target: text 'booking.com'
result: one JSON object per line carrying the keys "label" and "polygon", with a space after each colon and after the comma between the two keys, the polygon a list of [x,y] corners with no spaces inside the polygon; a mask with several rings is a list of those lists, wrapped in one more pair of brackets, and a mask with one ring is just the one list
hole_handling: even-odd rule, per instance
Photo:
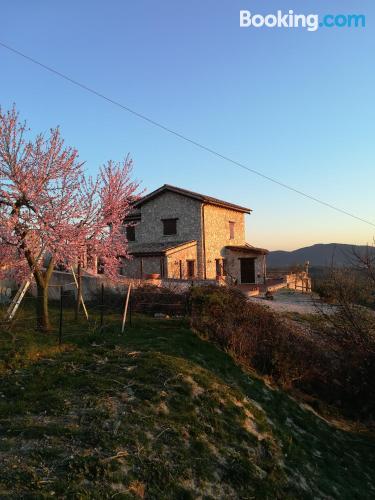
{"label": "text 'booking.com'", "polygon": [[315,32],[322,28],[365,28],[366,24],[366,16],[362,14],[327,14],[323,15],[315,14],[296,14],[292,9],[285,13],[280,10],[272,14],[254,14],[248,10],[240,10],[240,28],[301,28],[311,32]]}

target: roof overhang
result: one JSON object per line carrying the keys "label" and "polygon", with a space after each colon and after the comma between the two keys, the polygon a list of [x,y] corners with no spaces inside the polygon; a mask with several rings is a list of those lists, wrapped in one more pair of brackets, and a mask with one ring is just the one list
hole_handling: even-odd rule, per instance
{"label": "roof overhang", "polygon": [[180,188],[166,184],[156,190],[150,193],[134,203],[134,207],[138,208],[165,192],[172,192],[189,198],[194,199],[200,202],[225,208],[244,213],[250,214],[252,210],[249,208],[245,207],[204,195]]}
{"label": "roof overhang", "polygon": [[129,223],[141,220],[141,212],[139,211],[131,211],[124,219],[124,223],[130,222]]}
{"label": "roof overhang", "polygon": [[188,248],[197,244],[197,240],[190,240],[190,241],[174,243],[173,242],[162,245],[158,243],[152,244],[146,244],[142,245],[138,248],[133,249],[129,248],[129,254],[135,257],[160,257],[174,253]]}
{"label": "roof overhang", "polygon": [[226,250],[242,253],[254,254],[259,255],[267,255],[269,252],[269,250],[261,248],[250,246],[252,245],[237,245],[239,246],[233,245],[227,245],[229,246],[225,246]]}

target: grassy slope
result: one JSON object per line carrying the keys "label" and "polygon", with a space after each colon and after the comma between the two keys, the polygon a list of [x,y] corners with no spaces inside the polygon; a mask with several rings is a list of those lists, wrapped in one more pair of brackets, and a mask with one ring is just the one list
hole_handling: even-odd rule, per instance
{"label": "grassy slope", "polygon": [[[28,355],[13,355],[4,342],[0,343],[0,353],[9,360],[3,364],[0,388],[0,498],[155,498],[159,499],[228,498],[329,498],[354,499],[375,497],[375,474],[374,441],[367,437],[335,429],[279,391],[272,390],[240,369],[229,356],[199,338],[182,323],[139,318],[124,338],[118,335],[119,323],[113,320],[104,334],[73,336],[58,350],[55,337],[40,338],[30,332],[19,342]],[[84,332],[87,327],[83,322],[76,331]]]}

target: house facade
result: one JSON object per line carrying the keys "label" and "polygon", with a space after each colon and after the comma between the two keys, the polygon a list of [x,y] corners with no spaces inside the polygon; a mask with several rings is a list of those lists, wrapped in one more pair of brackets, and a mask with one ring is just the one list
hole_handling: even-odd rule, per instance
{"label": "house facade", "polygon": [[165,185],[143,197],[134,204],[134,209],[125,222],[130,260],[124,259],[122,263],[122,273],[125,277],[140,279],[158,275],[162,278],[189,280],[197,279],[220,280],[233,284],[261,284],[265,282],[266,265],[265,258],[267,250],[250,246],[245,239],[245,216],[251,213],[250,209],[169,185]]}

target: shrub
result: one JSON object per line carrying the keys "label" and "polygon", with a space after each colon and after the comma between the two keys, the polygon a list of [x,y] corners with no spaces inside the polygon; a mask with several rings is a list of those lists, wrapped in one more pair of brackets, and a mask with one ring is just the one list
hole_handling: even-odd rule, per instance
{"label": "shrub", "polygon": [[182,315],[186,315],[187,300],[186,293],[178,293],[170,289],[151,285],[146,285],[132,290],[132,306],[134,311],[149,314],[153,314],[157,313],[166,314],[170,316]]}
{"label": "shrub", "polygon": [[192,314],[192,326],[225,349],[231,352],[239,361],[256,369],[261,373],[272,377],[284,386],[291,386],[295,380],[308,380],[312,371],[312,362],[315,355],[314,343],[298,331],[291,329],[289,325],[264,306],[249,302],[239,290],[220,287],[194,287],[191,292]]}
{"label": "shrub", "polygon": [[360,412],[364,416],[373,417],[375,413],[375,317],[373,312],[366,308],[352,304],[336,305],[336,312],[330,315],[322,314],[325,321],[322,327],[322,335],[329,340],[330,349],[335,354],[335,363],[332,363],[331,376],[336,389],[333,395],[334,403],[345,408],[347,412],[351,413],[353,409]]}
{"label": "shrub", "polygon": [[333,304],[355,304],[370,307],[374,307],[374,284],[370,278],[363,271],[350,267],[345,268],[331,268],[326,270],[325,274],[314,280],[314,291],[326,302]]}
{"label": "shrub", "polygon": [[[228,351],[241,363],[256,370],[262,374],[271,377],[273,381],[287,389],[294,388],[339,407],[352,417],[360,416],[369,418],[373,417],[375,408],[375,362],[373,336],[357,332],[358,335],[340,334],[338,327],[332,328],[326,323],[317,336],[309,335],[293,323],[287,322],[281,316],[258,304],[251,302],[238,290],[221,287],[194,287],[190,294],[192,326],[224,349]],[[367,327],[362,317],[361,324],[365,332]],[[341,317],[342,326],[345,318]]]}
{"label": "shrub", "polygon": [[360,408],[363,414],[374,415],[375,399],[375,312],[370,309],[374,307],[374,295],[375,279],[373,260],[366,260],[365,256],[355,255],[357,263],[367,264],[364,268],[360,266],[342,269],[332,268],[323,283],[326,293],[334,307],[334,313],[329,314],[324,306],[316,305],[320,311],[320,316],[323,321],[322,334],[329,340],[331,349],[336,355],[336,361],[333,372],[334,380],[337,388],[336,395],[340,405],[344,406],[349,411],[353,408]]}

